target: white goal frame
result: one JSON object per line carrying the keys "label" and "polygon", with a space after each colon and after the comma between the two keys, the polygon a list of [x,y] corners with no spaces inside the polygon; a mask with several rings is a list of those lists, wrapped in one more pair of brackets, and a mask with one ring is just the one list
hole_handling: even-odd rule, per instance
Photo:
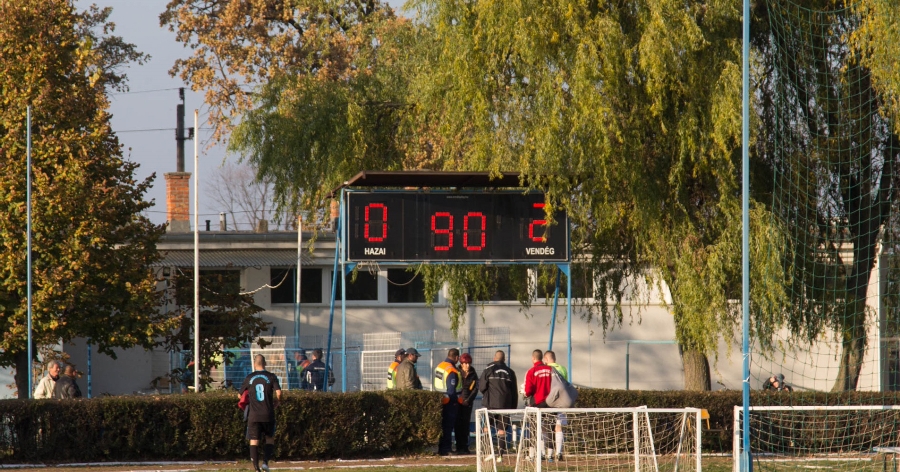
{"label": "white goal frame", "polygon": [[[483,408],[475,411],[477,472],[494,472],[498,469],[495,461],[486,459],[500,456],[495,449],[493,440],[484,441],[485,436],[482,432],[486,427],[489,432],[491,428],[489,414],[503,415],[509,418],[520,418],[523,425],[528,417],[535,417],[539,429],[543,428],[544,418],[551,419],[555,423],[558,414],[581,414],[588,413],[613,414],[618,413],[631,415],[632,431],[626,433],[631,435],[634,446],[633,459],[635,472],[641,472],[641,461],[647,461],[647,451],[650,450],[651,470],[658,471],[659,467],[650,419],[652,414],[684,414],[680,433],[680,437],[696,445],[696,450],[692,452],[694,463],[687,466],[688,470],[702,471],[701,449],[702,439],[702,410],[698,408],[650,408],[642,407],[614,408],[532,408],[509,410],[490,410]],[[513,435],[512,440],[517,471],[524,462],[533,465],[534,472],[542,472],[543,465],[538,452],[532,461],[524,449],[523,438],[526,434],[522,425],[518,425],[518,435],[516,423],[512,422]],[[534,438],[537,446],[535,451],[542,451],[544,447],[542,434],[536,434]],[[681,455],[682,442],[678,442],[676,457]],[[677,458],[675,464],[675,472],[679,470]],[[689,437],[690,432],[694,434],[693,438]],[[692,432],[689,425],[694,427]]]}
{"label": "white goal frame", "polygon": [[[787,412],[798,411],[881,411],[900,410],[900,405],[835,405],[833,406],[750,406],[749,409],[751,416],[754,411],[783,411]],[[742,450],[743,432],[741,425],[742,421],[743,410],[743,406],[734,406],[734,413],[733,438],[733,472],[740,472],[740,458]],[[894,452],[887,450],[891,447],[875,448],[875,450],[882,449],[882,452]],[[827,454],[822,457],[827,459]]]}

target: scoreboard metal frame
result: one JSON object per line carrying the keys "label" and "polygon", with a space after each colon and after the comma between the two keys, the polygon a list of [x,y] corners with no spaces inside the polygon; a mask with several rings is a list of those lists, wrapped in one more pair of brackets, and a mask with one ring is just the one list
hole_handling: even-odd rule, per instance
{"label": "scoreboard metal frame", "polygon": [[[504,265],[549,263],[558,267],[548,346],[552,350],[560,288],[560,273],[567,276],[567,293],[568,367],[572,376],[572,294],[570,232],[568,217],[564,211],[556,210],[549,221],[543,194],[538,192],[492,190],[486,191],[468,190],[475,187],[493,188],[501,185],[457,184],[460,178],[485,182],[491,179],[488,173],[454,173],[428,172],[427,177],[448,187],[460,187],[466,190],[401,190],[371,189],[380,186],[406,186],[399,179],[406,178],[420,182],[423,175],[412,172],[362,172],[331,193],[335,197],[339,196],[339,215],[336,230],[335,252],[327,343],[326,369],[330,368],[331,348],[338,276],[341,278],[341,339],[342,391],[346,391],[347,381],[346,328],[346,277],[358,264],[407,265],[423,263]],[[505,184],[517,175],[508,173],[503,178]],[[382,183],[356,184],[368,179]]]}
{"label": "scoreboard metal frame", "polygon": [[352,263],[408,264],[415,263],[445,263],[510,264],[560,263],[569,261],[569,234],[567,213],[561,209],[553,211],[549,220],[543,193],[446,191],[367,191],[347,190],[347,197],[342,206],[345,224],[341,236],[345,261]]}

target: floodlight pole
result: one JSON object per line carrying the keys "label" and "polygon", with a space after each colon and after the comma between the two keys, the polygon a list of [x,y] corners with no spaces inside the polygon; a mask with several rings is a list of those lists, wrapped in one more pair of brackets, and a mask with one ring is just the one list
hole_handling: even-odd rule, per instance
{"label": "floodlight pole", "polygon": [[295,349],[299,349],[301,347],[300,342],[300,323],[301,313],[300,309],[301,297],[301,278],[302,256],[302,215],[298,215],[297,220],[298,241],[297,246],[296,280],[295,306],[294,315],[294,329]]}
{"label": "floodlight pole", "polygon": [[33,368],[32,364],[33,360],[32,317],[32,218],[32,196],[31,189],[32,185],[31,170],[32,165],[31,160],[31,147],[32,143],[31,132],[31,105],[27,106],[26,127],[26,153],[27,207],[27,257],[27,359],[27,368],[28,390],[27,395],[20,395],[21,398],[33,399]]}
{"label": "floodlight pole", "polygon": [[749,229],[749,113],[749,74],[750,4],[749,0],[743,0],[743,14],[742,87],[742,243],[742,354],[743,362],[742,403],[743,409],[741,430],[743,438],[743,442],[741,450],[741,472],[751,472],[752,468],[751,453],[749,449],[750,442],[749,419],[750,390],[749,341]]}
{"label": "floodlight pole", "polygon": [[[198,148],[199,138],[194,138],[194,145],[194,237],[194,308],[193,312],[194,324],[194,389],[195,393],[200,391],[200,314],[199,290],[200,286],[199,281],[200,274],[199,265],[199,214],[198,210],[199,198],[199,155]],[[194,109],[194,119],[195,129],[199,129],[198,124],[198,110]]]}

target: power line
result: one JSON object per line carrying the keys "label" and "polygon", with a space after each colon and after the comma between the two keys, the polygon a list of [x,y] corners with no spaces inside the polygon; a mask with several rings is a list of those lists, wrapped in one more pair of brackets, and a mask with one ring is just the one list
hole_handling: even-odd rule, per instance
{"label": "power line", "polygon": [[170,88],[154,89],[137,91],[119,92],[109,94],[115,96],[118,95],[137,94],[150,93],[177,90],[183,87],[173,87],[175,88]]}
{"label": "power line", "polygon": [[[137,129],[117,131],[112,131],[116,134],[126,133],[147,132],[173,131],[177,128],[167,128],[145,129]],[[215,128],[200,128],[200,131],[213,131]]]}

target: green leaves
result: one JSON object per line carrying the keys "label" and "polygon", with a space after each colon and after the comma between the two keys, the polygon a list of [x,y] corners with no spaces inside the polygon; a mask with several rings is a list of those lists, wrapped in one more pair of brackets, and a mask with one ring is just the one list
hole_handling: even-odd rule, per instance
{"label": "green leaves", "polygon": [[107,26],[108,10],[79,13],[66,0],[30,1],[0,4],[0,91],[7,106],[0,108],[0,205],[9,211],[0,226],[0,366],[17,366],[17,383],[22,391],[28,364],[24,331],[26,311],[25,118],[26,105],[33,106],[33,193],[34,337],[36,344],[53,344],[79,337],[90,338],[100,352],[111,353],[114,347],[155,346],[157,336],[171,327],[173,320],[157,311],[156,280],[147,265],[159,259],[154,245],[162,230],[140,214],[150,205],[142,199],[151,181],[137,182],[134,176],[136,164],[123,161],[119,144],[110,130],[105,88],[125,86],[114,70],[123,63],[142,56],[126,43],[110,46],[111,36],[96,36],[92,29]]}

